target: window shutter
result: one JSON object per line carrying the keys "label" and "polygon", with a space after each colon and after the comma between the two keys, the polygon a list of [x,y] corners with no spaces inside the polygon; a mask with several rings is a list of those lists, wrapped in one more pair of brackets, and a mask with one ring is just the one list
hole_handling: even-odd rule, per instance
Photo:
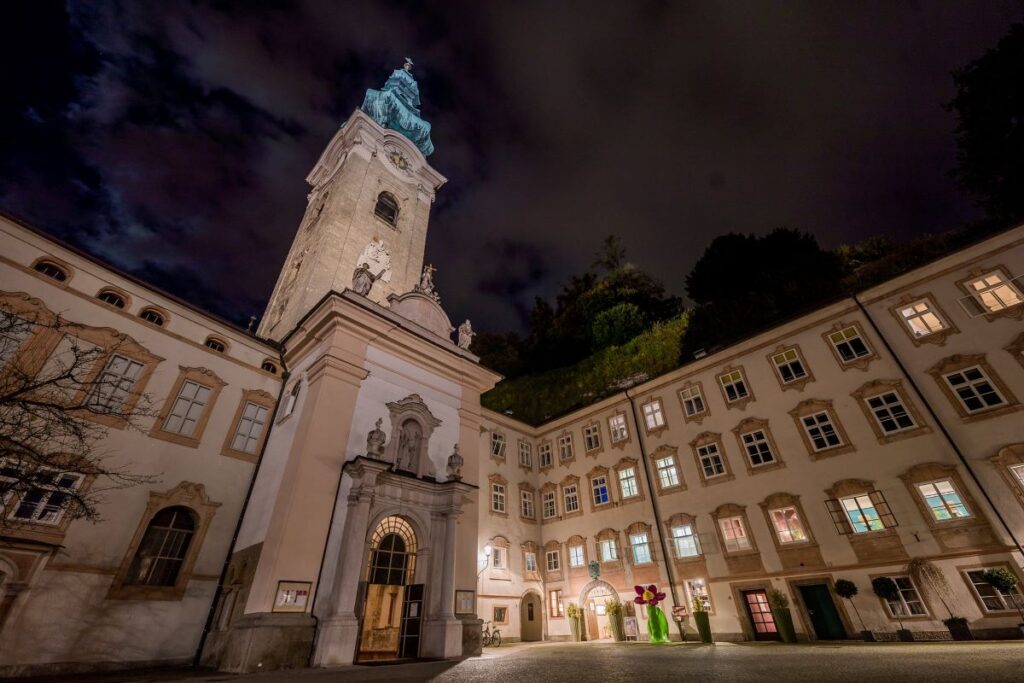
{"label": "window shutter", "polygon": [[827,499],[825,503],[838,533],[842,535],[849,535],[853,533],[852,526],[844,509],[838,499]]}
{"label": "window shutter", "polygon": [[968,295],[959,299],[959,302],[964,311],[972,318],[985,314],[987,311],[973,295]]}
{"label": "window shutter", "polygon": [[898,524],[892,512],[881,491],[875,490],[868,493],[869,497],[877,512],[884,527],[889,528],[896,527]]}
{"label": "window shutter", "polygon": [[702,553],[710,553],[712,554],[720,552],[720,549],[715,534],[706,532],[702,533],[696,533],[695,536],[698,542],[698,548],[702,550]]}

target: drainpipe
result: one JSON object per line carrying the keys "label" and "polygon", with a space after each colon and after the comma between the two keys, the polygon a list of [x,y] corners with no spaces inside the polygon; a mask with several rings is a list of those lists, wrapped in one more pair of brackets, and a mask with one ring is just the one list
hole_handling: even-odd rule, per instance
{"label": "drainpipe", "polygon": [[927,397],[921,390],[892,347],[861,300],[859,295],[855,295],[854,300],[889,354],[894,360],[902,373],[917,394],[929,415],[949,445],[954,451],[976,486],[980,491],[1001,525],[1010,537],[1020,553],[1024,556],[1024,547],[1000,512],[968,460],[934,410]]}
{"label": "drainpipe", "polygon": [[[656,493],[649,467],[649,460],[644,441],[644,436],[640,429],[640,424],[635,402],[628,389],[623,392],[630,404],[634,432],[637,434],[637,442],[639,447],[646,481],[654,519],[656,534],[658,538],[665,564],[668,581],[674,604],[678,606],[686,606],[685,601],[680,602],[677,585],[673,575],[674,569],[671,556],[663,534],[663,527]],[[686,636],[681,620],[673,619],[679,630],[682,641],[686,642]]]}

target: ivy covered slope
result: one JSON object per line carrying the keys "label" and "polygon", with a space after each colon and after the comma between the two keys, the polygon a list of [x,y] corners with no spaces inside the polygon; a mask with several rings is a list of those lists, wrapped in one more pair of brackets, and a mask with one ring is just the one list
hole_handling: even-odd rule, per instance
{"label": "ivy covered slope", "polygon": [[653,377],[678,367],[680,343],[687,326],[687,313],[654,325],[650,329],[621,345],[608,347],[573,365],[504,380],[481,398],[483,406],[496,412],[507,413],[519,420],[535,425],[602,399],[621,390],[624,385],[642,377]]}

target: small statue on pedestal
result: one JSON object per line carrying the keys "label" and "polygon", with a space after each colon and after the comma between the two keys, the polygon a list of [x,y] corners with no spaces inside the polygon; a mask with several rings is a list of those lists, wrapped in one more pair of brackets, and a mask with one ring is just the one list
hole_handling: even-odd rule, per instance
{"label": "small statue on pedestal", "polygon": [[354,272],[352,284],[352,289],[358,294],[365,296],[369,294],[376,279],[366,263],[361,263]]}
{"label": "small statue on pedestal", "polygon": [[367,457],[378,459],[383,459],[383,455],[386,438],[385,434],[380,428],[382,424],[382,419],[378,418],[375,424],[375,428],[368,433],[367,440]]}
{"label": "small statue on pedestal", "polygon": [[475,335],[472,329],[471,323],[469,319],[466,319],[458,328],[458,339],[457,344],[459,348],[468,350]]}
{"label": "small statue on pedestal", "polygon": [[461,469],[465,459],[459,454],[459,445],[455,444],[452,454],[449,457],[447,461],[447,471],[450,480],[462,480]]}

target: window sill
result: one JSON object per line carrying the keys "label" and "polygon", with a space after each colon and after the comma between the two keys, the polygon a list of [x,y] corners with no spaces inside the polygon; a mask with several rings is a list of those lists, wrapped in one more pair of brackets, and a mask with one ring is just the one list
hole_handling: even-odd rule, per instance
{"label": "window sill", "polygon": [[961,418],[964,423],[972,423],[1003,416],[1016,412],[1024,408],[1024,404],[1016,403],[1016,402],[1003,406],[976,413],[969,414],[965,413],[961,413]]}
{"label": "window sill", "polygon": [[925,426],[922,426],[888,434],[881,432],[878,436],[878,444],[885,445],[893,443],[923,435],[933,433],[931,427]]}
{"label": "window sill", "polygon": [[731,473],[719,475],[710,479],[701,478],[701,482],[702,486],[706,487],[731,481],[735,479],[735,475]]}
{"label": "window sill", "polygon": [[809,456],[812,461],[816,461],[853,452],[857,449],[851,444],[847,444],[819,451],[813,451],[809,453]]}
{"label": "window sill", "polygon": [[179,434],[174,434],[158,428],[151,431],[149,435],[154,438],[191,448],[199,448],[201,436],[186,437]]}

